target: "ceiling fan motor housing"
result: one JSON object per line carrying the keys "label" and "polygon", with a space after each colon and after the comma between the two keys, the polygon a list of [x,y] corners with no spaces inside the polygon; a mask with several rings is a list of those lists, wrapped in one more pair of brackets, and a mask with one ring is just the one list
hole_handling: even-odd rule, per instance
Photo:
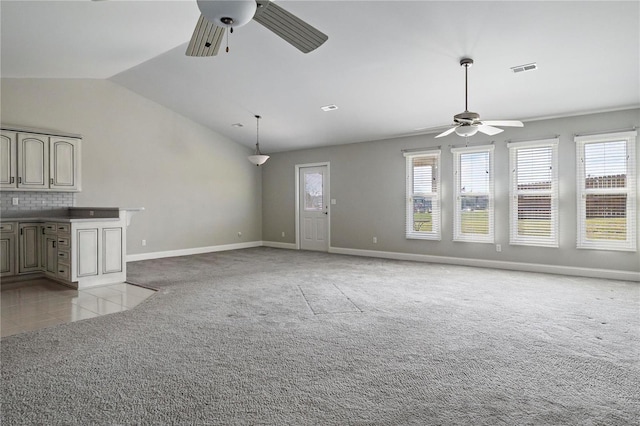
{"label": "ceiling fan motor housing", "polygon": [[464,124],[469,124],[479,122],[480,118],[479,114],[474,112],[466,111],[463,112],[458,114],[457,113],[454,117],[454,121],[457,123]]}
{"label": "ceiling fan motor housing", "polygon": [[240,27],[251,21],[255,14],[257,7],[255,0],[237,0],[229,1],[197,0],[198,6],[202,14],[207,20],[216,25],[223,27]]}

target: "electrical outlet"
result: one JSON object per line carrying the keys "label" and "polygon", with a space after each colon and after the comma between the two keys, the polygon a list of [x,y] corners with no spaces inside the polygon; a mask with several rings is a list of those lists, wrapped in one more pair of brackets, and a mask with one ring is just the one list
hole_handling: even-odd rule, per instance
{"label": "electrical outlet", "polygon": [[377,244],[377,237],[373,237],[373,243],[376,244]]}
{"label": "electrical outlet", "polygon": [[502,251],[501,244],[496,244],[495,249],[496,247],[496,252],[500,252]]}
{"label": "electrical outlet", "polygon": [[281,234],[281,235],[284,239],[285,236],[285,234],[284,230]]}
{"label": "electrical outlet", "polygon": [[92,210],[89,211],[89,216],[94,216],[94,211]]}
{"label": "electrical outlet", "polygon": [[142,246],[146,246],[146,242],[147,243],[145,239],[144,238],[141,242],[141,243]]}
{"label": "electrical outlet", "polygon": [[242,232],[238,232],[237,234],[239,238],[242,237]]}
{"label": "electrical outlet", "polygon": [[19,198],[17,197],[13,197],[12,200],[12,205],[14,205],[14,206],[19,204]]}

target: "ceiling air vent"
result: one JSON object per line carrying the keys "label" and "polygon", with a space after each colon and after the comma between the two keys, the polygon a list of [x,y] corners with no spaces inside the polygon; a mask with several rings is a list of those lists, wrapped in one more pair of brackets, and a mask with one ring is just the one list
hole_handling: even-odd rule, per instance
{"label": "ceiling air vent", "polygon": [[520,73],[522,72],[535,70],[539,67],[537,67],[537,63],[531,63],[529,64],[521,65],[509,68],[511,69],[513,73]]}
{"label": "ceiling air vent", "polygon": [[338,109],[338,106],[334,104],[329,105],[323,106],[322,105],[321,109],[326,112],[336,110]]}

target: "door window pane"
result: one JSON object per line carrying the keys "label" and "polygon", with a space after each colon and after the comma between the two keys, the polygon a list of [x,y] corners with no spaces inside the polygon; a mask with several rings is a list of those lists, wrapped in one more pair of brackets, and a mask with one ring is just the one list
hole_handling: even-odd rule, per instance
{"label": "door window pane", "polygon": [[323,182],[322,173],[305,173],[304,178],[304,207],[305,211],[323,211]]}

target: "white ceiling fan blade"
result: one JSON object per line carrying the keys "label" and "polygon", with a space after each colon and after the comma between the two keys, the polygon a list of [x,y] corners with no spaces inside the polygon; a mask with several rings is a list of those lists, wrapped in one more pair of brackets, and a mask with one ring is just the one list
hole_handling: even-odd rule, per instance
{"label": "white ceiling fan blade", "polygon": [[434,137],[437,138],[438,138],[446,136],[454,132],[455,130],[458,126],[454,126],[449,129],[441,133]]}
{"label": "white ceiling fan blade", "polygon": [[498,120],[484,121],[483,119],[482,124],[493,126],[514,127],[522,127],[524,126],[522,122],[521,121],[513,120]]}
{"label": "white ceiling fan blade", "polygon": [[329,37],[313,27],[279,6],[268,0],[258,0],[257,3],[258,8],[253,19],[304,53],[307,53],[314,50],[324,43]]}
{"label": "white ceiling fan blade", "polygon": [[485,124],[480,124],[482,125],[477,126],[479,132],[483,133],[487,135],[494,135],[502,132],[505,130],[490,126]]}
{"label": "white ceiling fan blade", "polygon": [[222,41],[225,29],[210,22],[202,14],[197,23],[187,49],[186,56],[203,57],[214,56],[217,54]]}

